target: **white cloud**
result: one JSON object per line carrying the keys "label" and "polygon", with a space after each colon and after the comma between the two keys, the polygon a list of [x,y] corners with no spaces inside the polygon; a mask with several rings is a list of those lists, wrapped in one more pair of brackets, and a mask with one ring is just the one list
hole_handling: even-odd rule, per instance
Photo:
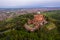
{"label": "white cloud", "polygon": [[49,4],[53,3],[57,3],[60,2],[60,0],[0,0],[0,6],[25,6],[30,5],[41,4],[41,5],[44,4],[46,4],[44,5],[51,3]]}

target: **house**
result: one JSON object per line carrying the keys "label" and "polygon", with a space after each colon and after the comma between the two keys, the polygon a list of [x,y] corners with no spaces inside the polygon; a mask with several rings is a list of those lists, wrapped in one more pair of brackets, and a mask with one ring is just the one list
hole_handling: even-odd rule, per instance
{"label": "house", "polygon": [[[29,31],[34,31],[38,29],[43,25],[47,23],[47,21],[45,19],[44,15],[40,14],[38,14],[34,15],[34,17],[31,21],[29,18],[27,24],[24,25],[25,29]],[[28,25],[33,24],[34,26],[35,27],[31,27]]]}

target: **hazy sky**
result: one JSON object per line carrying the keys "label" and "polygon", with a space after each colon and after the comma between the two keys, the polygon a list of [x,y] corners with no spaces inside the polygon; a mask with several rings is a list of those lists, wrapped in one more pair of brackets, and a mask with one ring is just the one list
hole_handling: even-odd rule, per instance
{"label": "hazy sky", "polygon": [[60,7],[60,0],[0,0],[0,8],[28,8],[31,7],[29,8],[34,7]]}

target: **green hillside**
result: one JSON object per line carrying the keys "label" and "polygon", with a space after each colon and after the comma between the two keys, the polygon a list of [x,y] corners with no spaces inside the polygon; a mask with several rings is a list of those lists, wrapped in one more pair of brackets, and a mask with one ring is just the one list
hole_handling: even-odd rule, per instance
{"label": "green hillside", "polygon": [[33,19],[33,15],[35,14],[26,14],[22,15],[12,18],[10,18],[6,20],[0,22],[0,40],[60,40],[60,10],[53,10],[55,11],[42,12],[43,15],[45,15],[46,19],[48,22],[48,24],[44,25],[38,30],[37,30],[34,32],[30,32],[26,30],[25,29],[23,26],[27,21],[27,19]]}

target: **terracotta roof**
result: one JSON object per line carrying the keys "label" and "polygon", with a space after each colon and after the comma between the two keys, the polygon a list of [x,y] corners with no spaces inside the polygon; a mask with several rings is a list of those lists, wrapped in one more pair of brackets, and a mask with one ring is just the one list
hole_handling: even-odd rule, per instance
{"label": "terracotta roof", "polygon": [[[38,15],[34,15],[34,19],[32,20],[29,19],[28,22],[29,23],[24,25],[27,30],[32,31],[36,31],[34,30],[39,29],[40,26],[38,25],[43,25],[43,21],[44,23],[45,21],[44,15],[40,14],[36,14]],[[30,24],[34,24],[35,25],[34,28],[33,28],[27,25]]]}
{"label": "terracotta roof", "polygon": [[44,20],[44,16],[41,14],[37,15],[34,15],[34,20],[39,21],[43,21]]}

